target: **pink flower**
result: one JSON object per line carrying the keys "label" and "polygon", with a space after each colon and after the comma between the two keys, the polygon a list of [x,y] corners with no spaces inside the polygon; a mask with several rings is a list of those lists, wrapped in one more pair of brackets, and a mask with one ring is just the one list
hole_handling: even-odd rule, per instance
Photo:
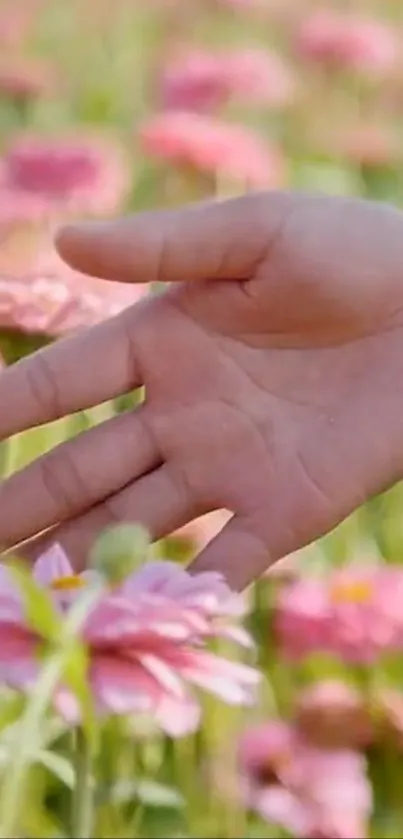
{"label": "pink flower", "polygon": [[226,103],[233,98],[247,104],[256,104],[277,107],[284,106],[292,100],[295,89],[295,81],[290,70],[279,55],[272,52],[254,49],[211,53],[200,50],[185,53],[175,57],[167,64],[161,80],[161,95],[163,107],[188,111],[202,111],[209,110]]}
{"label": "pink flower", "polygon": [[134,303],[145,293],[145,286],[121,286],[111,282],[101,283],[91,278],[66,269],[62,271],[36,271],[19,278],[0,275],[0,328],[53,337],[64,335],[95,324],[100,321],[113,316]]}
{"label": "pink flower", "polygon": [[227,80],[223,76],[221,66],[217,55],[199,50],[195,50],[175,57],[165,66],[160,81],[160,95],[162,107],[190,111],[200,111],[209,110],[223,104],[228,98]]}
{"label": "pink flower", "polygon": [[267,144],[254,132],[237,125],[230,124],[195,114],[180,111],[153,116],[142,128],[140,135],[145,151],[150,155],[172,163],[179,166],[190,167],[207,173],[224,175],[237,181],[242,181],[251,187],[277,187],[284,183],[284,163],[280,152]]}
{"label": "pink flower", "polygon": [[311,123],[310,142],[315,151],[328,157],[343,159],[354,165],[371,168],[398,166],[401,158],[401,151],[396,128],[392,123],[380,120],[371,122],[367,119],[357,118],[351,114],[344,120],[330,119],[319,120],[317,124]]}
{"label": "pink flower", "polygon": [[300,579],[280,593],[277,610],[276,629],[285,652],[292,657],[302,657],[319,651],[331,653],[349,662],[370,663],[377,660],[383,652],[402,649],[403,639],[403,571],[397,566],[376,566],[363,568],[354,566],[333,573],[325,579],[313,578]]}
{"label": "pink flower", "polygon": [[280,721],[272,720],[246,732],[240,743],[239,762],[243,780],[246,804],[268,822],[276,824],[296,836],[306,839],[362,839],[366,834],[366,827],[372,805],[370,785],[366,777],[364,758],[352,751],[339,749],[330,751],[315,748],[307,744],[292,727]]}
{"label": "pink flower", "polygon": [[392,29],[380,21],[372,18],[361,18],[354,15],[338,13],[329,9],[323,9],[315,12],[303,21],[297,36],[297,47],[301,55],[310,60],[352,71],[357,71],[373,77],[383,76],[393,69],[398,59],[399,53],[398,41]]}
{"label": "pink flower", "polygon": [[37,3],[32,2],[13,0],[13,2],[2,3],[0,11],[0,44],[10,47],[14,47],[21,44],[28,36],[32,27],[37,11]]}
{"label": "pink flower", "polygon": [[24,192],[16,188],[2,184],[2,177],[4,170],[0,168],[0,236],[11,229],[23,225],[30,225],[44,222],[49,219],[50,213],[50,209],[48,201],[43,196],[32,193]]}
{"label": "pink flower", "polygon": [[59,210],[95,214],[110,214],[119,209],[130,185],[130,177],[120,148],[99,137],[72,137],[50,138],[27,136],[14,142],[3,160],[3,183],[5,187],[20,192],[23,199],[27,195],[33,195],[45,199],[54,210]]}
{"label": "pink flower", "polygon": [[[206,644],[210,639],[220,636],[232,636],[233,620],[238,611],[238,601],[219,574],[205,573],[193,577],[174,563],[160,561],[149,563],[119,586],[105,587],[99,601],[88,616],[81,635],[89,653],[89,680],[97,710],[101,714],[148,713],[170,735],[179,736],[195,729],[199,720],[199,705],[191,687],[207,689],[230,704],[248,704],[253,701],[259,678],[257,671],[248,666],[223,659],[208,651]],[[43,641],[27,624],[21,599],[8,570],[3,566],[0,571],[0,681],[20,691],[28,691],[39,671]],[[34,581],[47,589],[57,609],[65,615],[96,571],[75,575],[62,549],[56,544],[36,562],[33,571]],[[61,684],[54,697],[55,705],[72,725],[79,720],[79,709],[73,695]]]}
{"label": "pink flower", "polygon": [[49,93],[53,89],[54,79],[50,66],[41,61],[22,57],[14,58],[8,56],[0,61],[0,99],[6,97],[20,103],[29,102]]}
{"label": "pink flower", "polygon": [[384,126],[367,124],[351,126],[342,133],[336,133],[333,139],[333,148],[336,153],[342,153],[347,160],[357,165],[367,167],[385,167],[397,164],[401,156],[400,145],[394,133]]}
{"label": "pink flower", "polygon": [[297,699],[295,717],[297,730],[314,746],[329,748],[349,748],[358,749],[368,745],[371,741],[373,736],[373,728],[369,710],[360,692],[352,685],[340,680],[333,679],[319,682],[309,686],[299,692]]}

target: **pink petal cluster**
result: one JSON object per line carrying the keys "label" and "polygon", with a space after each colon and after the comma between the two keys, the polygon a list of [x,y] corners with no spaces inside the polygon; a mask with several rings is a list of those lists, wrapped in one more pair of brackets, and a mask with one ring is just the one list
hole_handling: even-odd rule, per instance
{"label": "pink petal cluster", "polygon": [[373,714],[376,725],[376,730],[379,738],[384,742],[389,742],[393,748],[401,752],[403,751],[403,695],[401,691],[396,688],[390,687],[380,687],[375,693],[372,698]]}
{"label": "pink petal cluster", "polygon": [[300,54],[307,59],[376,77],[385,75],[394,68],[399,57],[399,44],[393,30],[383,22],[376,19],[359,17],[327,9],[320,9],[302,21],[297,37],[297,47]]}
{"label": "pink petal cluster", "polygon": [[5,188],[21,195],[23,201],[28,195],[46,200],[50,208],[70,212],[108,215],[119,209],[130,186],[130,174],[120,147],[100,137],[70,137],[46,138],[39,136],[25,136],[15,140],[3,159],[1,175],[0,190]]}
{"label": "pink petal cluster", "polygon": [[368,746],[371,742],[374,734],[370,711],[362,693],[353,685],[339,679],[326,679],[307,686],[299,691],[296,703],[295,716],[295,723],[297,728],[312,745],[328,748],[351,748],[360,749]]}
{"label": "pink petal cluster", "polygon": [[295,79],[282,58],[274,52],[255,49],[244,50],[213,52],[198,50],[188,51],[176,56],[168,62],[163,72],[160,85],[160,95],[163,107],[185,111],[206,111],[226,103],[233,98],[249,104],[258,104],[277,108],[289,104],[295,93]]}
{"label": "pink petal cluster", "polygon": [[379,123],[361,120],[359,121],[351,119],[344,124],[324,127],[322,126],[313,138],[313,143],[318,150],[329,156],[343,158],[356,166],[373,167],[386,167],[399,164],[401,156],[400,144],[396,133],[389,124]]}
{"label": "pink petal cluster", "polygon": [[0,61],[0,100],[3,98],[9,98],[19,103],[29,102],[45,95],[52,91],[54,84],[54,74],[50,66],[42,61],[20,57],[19,58],[7,56]]}
{"label": "pink petal cluster", "polygon": [[[246,665],[225,660],[206,649],[206,642],[215,637],[228,637],[237,642],[249,643],[249,636],[233,622],[239,611],[239,602],[218,573],[205,573],[193,577],[175,563],[156,561],[144,566],[118,586],[105,587],[100,600],[89,613],[81,635],[89,654],[89,681],[97,711],[101,714],[147,713],[170,735],[179,736],[195,729],[198,725],[200,708],[192,688],[201,688],[211,692],[230,704],[249,704],[253,702],[259,679],[257,671]],[[19,592],[8,570],[3,565],[0,569],[0,681],[17,690],[28,691],[38,673],[43,642],[27,624]],[[76,575],[62,549],[56,544],[36,562],[33,571],[34,580],[49,592],[56,607],[66,614],[96,571]],[[73,725],[79,720],[79,708],[74,696],[61,684],[54,698],[56,708]]]}
{"label": "pink petal cluster", "polygon": [[44,196],[22,191],[14,187],[6,185],[2,179],[5,170],[0,166],[0,235],[7,233],[11,229],[24,225],[41,224],[50,218],[51,213],[51,209],[48,202]]}
{"label": "pink petal cluster", "polygon": [[272,720],[245,732],[239,747],[239,763],[244,786],[244,794],[247,805],[269,823],[275,824],[301,839],[360,839],[367,835],[367,824],[372,805],[370,785],[367,778],[364,758],[353,751],[341,749],[333,750],[318,749],[309,744],[289,725],[279,720]]}
{"label": "pink petal cluster", "polygon": [[339,657],[348,662],[371,663],[378,660],[382,653],[403,650],[403,570],[398,566],[375,565],[368,567],[356,566],[335,571],[324,578],[301,578],[280,592],[277,606],[276,631],[284,652],[290,657],[298,658],[319,652],[326,652]]}
{"label": "pink petal cluster", "polygon": [[102,283],[92,278],[67,269],[56,271],[46,267],[21,277],[0,276],[0,328],[20,331],[24,333],[57,337],[94,325],[98,322],[113,316],[134,303],[145,294],[146,286],[125,286],[109,282]]}
{"label": "pink petal cluster", "polygon": [[284,184],[284,160],[278,149],[271,146],[250,129],[193,113],[176,111],[162,113],[150,118],[140,131],[140,137],[146,153],[179,166],[188,167],[211,174],[220,174],[236,181],[240,181],[251,187],[268,187],[277,188]]}
{"label": "pink petal cluster", "polygon": [[1,46],[14,47],[18,46],[26,39],[30,32],[37,13],[37,8],[38,4],[32,0],[9,0],[1,4],[0,13],[0,42]]}

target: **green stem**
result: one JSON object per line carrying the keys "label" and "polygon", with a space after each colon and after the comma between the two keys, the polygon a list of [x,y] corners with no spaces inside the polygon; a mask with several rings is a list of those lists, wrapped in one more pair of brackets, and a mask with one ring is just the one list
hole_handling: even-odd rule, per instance
{"label": "green stem", "polygon": [[75,754],[75,785],[72,800],[72,811],[71,815],[72,829],[72,835],[73,839],[91,839],[93,816],[93,797],[94,795],[92,773],[92,761],[91,750],[86,737],[82,729],[78,729],[76,733]]}

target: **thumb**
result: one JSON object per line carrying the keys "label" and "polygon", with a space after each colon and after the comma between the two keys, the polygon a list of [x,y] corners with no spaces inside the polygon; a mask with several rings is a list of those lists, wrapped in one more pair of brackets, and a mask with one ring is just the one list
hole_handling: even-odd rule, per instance
{"label": "thumb", "polygon": [[104,279],[135,283],[191,281],[202,279],[248,279],[255,267],[265,255],[281,224],[290,202],[290,196],[282,193],[260,193],[222,202],[215,201],[197,204],[171,211],[149,212],[128,217],[120,220],[78,223],[61,228],[56,237],[56,246],[61,257],[73,268],[83,273]]}

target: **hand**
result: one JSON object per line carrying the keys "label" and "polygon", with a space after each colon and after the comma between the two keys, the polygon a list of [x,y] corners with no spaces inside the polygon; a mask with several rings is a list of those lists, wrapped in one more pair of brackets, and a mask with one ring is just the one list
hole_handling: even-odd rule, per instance
{"label": "hand", "polygon": [[0,375],[0,438],[87,407],[145,384],[146,400],[140,407],[105,423],[54,450],[3,483],[0,489],[0,543],[7,548],[52,526],[52,531],[29,546],[33,552],[48,538],[60,540],[77,565],[84,563],[90,545],[101,528],[119,520],[143,522],[156,540],[207,511],[225,507],[234,517],[196,559],[195,569],[220,569],[234,588],[242,588],[277,559],[328,531],[358,505],[399,478],[402,473],[403,439],[403,215],[387,207],[363,202],[288,194],[261,194],[221,203],[203,204],[177,211],[147,214],[116,222],[65,228],[58,237],[59,252],[75,269],[98,276],[127,282],[157,281],[172,283],[163,294],[142,301],[113,319],[23,360]]}

